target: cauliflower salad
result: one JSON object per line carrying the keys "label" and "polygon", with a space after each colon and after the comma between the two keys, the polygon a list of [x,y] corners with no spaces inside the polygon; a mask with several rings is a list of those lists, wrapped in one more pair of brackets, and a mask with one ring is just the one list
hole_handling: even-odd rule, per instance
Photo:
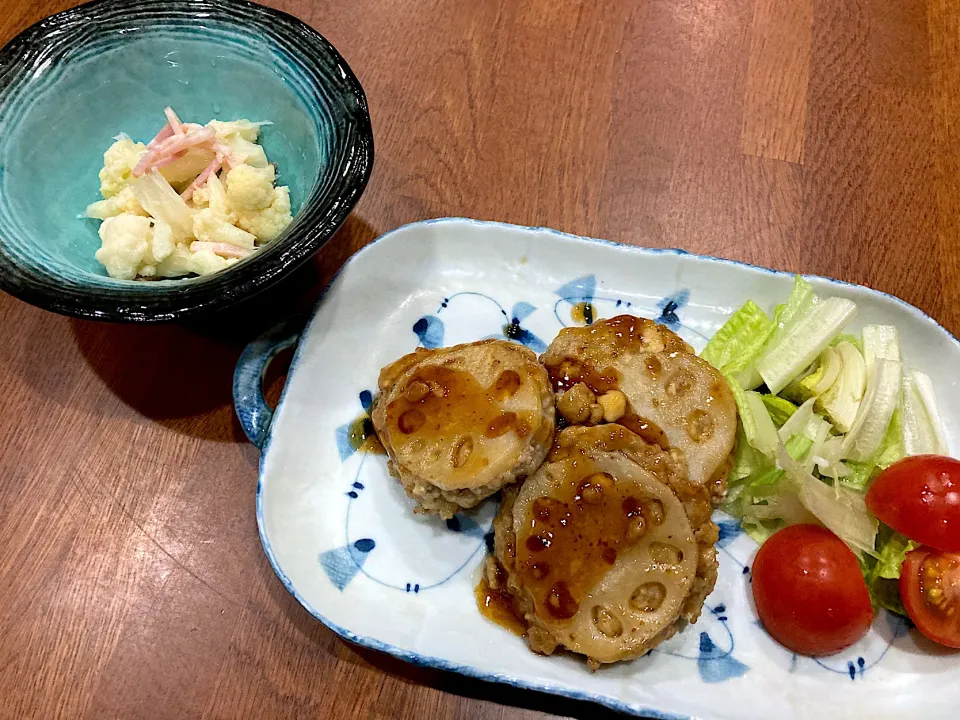
{"label": "cauliflower salad", "polygon": [[203,275],[224,270],[276,238],[292,221],[289,187],[275,187],[275,169],[257,142],[262,124],[240,119],[232,122],[210,121],[206,126],[183,122],[169,106],[165,111],[167,122],[157,135],[146,145],[121,134],[104,155],[104,168],[99,172],[101,199],[87,207],[85,217],[102,220],[99,231],[102,244],[95,256],[112,278],[130,280],[141,278],[174,278],[192,274]]}

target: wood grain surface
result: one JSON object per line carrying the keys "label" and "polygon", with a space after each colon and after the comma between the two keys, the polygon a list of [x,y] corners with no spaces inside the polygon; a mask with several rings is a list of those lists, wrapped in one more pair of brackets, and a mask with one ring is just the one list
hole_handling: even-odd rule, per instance
{"label": "wood grain surface", "polygon": [[[831,275],[898,295],[931,314],[954,333],[960,328],[960,5],[952,0],[543,0],[278,0],[272,3],[318,28],[348,59],[368,93],[376,138],[376,168],[360,205],[332,242],[297,274],[244,309],[209,322],[158,327],[108,326],[58,317],[2,296],[0,359],[0,718],[355,718],[527,720],[549,716],[609,717],[595,708],[413,668],[346,644],[309,616],[276,580],[260,548],[253,512],[258,453],[243,439],[230,402],[232,368],[244,344],[281,315],[307,307],[351,253],[390,228],[423,218],[454,215],[538,225],[634,244],[678,247],[788,270]],[[0,42],[70,2],[0,0]],[[275,398],[282,380],[275,372],[268,383]]]}

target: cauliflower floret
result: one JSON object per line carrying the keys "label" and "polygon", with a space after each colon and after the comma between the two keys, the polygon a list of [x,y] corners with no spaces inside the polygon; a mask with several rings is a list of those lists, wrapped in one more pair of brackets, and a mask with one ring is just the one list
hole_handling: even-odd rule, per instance
{"label": "cauliflower floret", "polygon": [[228,147],[231,155],[236,162],[247,164],[260,168],[266,167],[268,163],[263,147],[256,143],[259,136],[261,125],[270,123],[253,123],[247,120],[240,120],[232,122],[224,122],[213,120],[206,126],[213,129],[219,140]]}
{"label": "cauliflower floret", "polygon": [[200,242],[219,243],[225,243],[250,250],[254,250],[256,237],[252,234],[240,229],[226,222],[216,214],[212,208],[206,208],[195,212],[193,222],[194,235]]}
{"label": "cauliflower floret", "polygon": [[210,176],[206,184],[196,190],[191,199],[192,207],[197,210],[209,208],[224,222],[235,225],[237,220],[236,216],[229,206],[226,191],[220,178],[215,174]]}
{"label": "cauliflower floret", "polygon": [[264,168],[268,167],[268,161],[264,150],[262,146],[256,143],[249,142],[239,137],[235,137],[226,142],[229,151],[234,160],[241,163],[258,168]]}
{"label": "cauliflower floret", "polygon": [[229,206],[239,213],[262,210],[270,206],[274,199],[274,189],[275,171],[272,165],[262,169],[258,169],[247,165],[240,165],[231,170],[226,177],[226,198]]}
{"label": "cauliflower floret", "polygon": [[261,241],[270,241],[276,238],[292,221],[289,188],[285,186],[274,188],[272,203],[266,208],[262,210],[249,212],[237,212],[238,224],[241,228],[254,235]]}
{"label": "cauliflower floret", "polygon": [[104,198],[110,198],[120,193],[132,180],[132,171],[139,161],[141,156],[146,150],[146,146],[142,143],[135,143],[130,137],[122,136],[104,153],[104,165],[99,174],[101,185],[101,193]]}
{"label": "cauliflower floret", "polygon": [[180,277],[192,273],[192,253],[182,244],[176,244],[169,255],[155,266],[155,276],[160,277],[173,278]]}
{"label": "cauliflower floret", "polygon": [[131,187],[125,187],[115,196],[93,203],[86,208],[85,217],[103,220],[125,213],[136,215],[146,216],[147,214],[135,197]]}
{"label": "cauliflower floret", "polygon": [[270,124],[265,122],[255,123],[245,119],[239,119],[239,120],[226,122],[215,120],[211,120],[206,127],[213,129],[217,136],[222,140],[227,141],[235,136],[249,142],[254,142],[258,139],[261,125]]}
{"label": "cauliflower floret", "polygon": [[150,250],[150,243],[152,232],[151,223],[148,218],[126,213],[103,220],[99,230],[102,245],[95,255],[97,260],[104,265],[110,277],[118,279],[132,280],[136,278],[139,269]]}
{"label": "cauliflower floret", "polygon": [[202,250],[191,254],[190,264],[192,272],[200,275],[204,275],[220,271],[229,267],[239,261],[236,259],[227,259],[219,256],[208,250]]}
{"label": "cauliflower floret", "polygon": [[203,275],[221,271],[235,264],[239,260],[223,258],[208,250],[192,253],[184,244],[178,244],[167,258],[155,266],[155,276],[160,277],[174,278],[192,274]]}
{"label": "cauliflower floret", "polygon": [[208,189],[208,203],[209,207],[221,220],[232,225],[236,225],[236,214],[230,209],[225,188],[219,177],[215,175],[210,177],[206,186]]}
{"label": "cauliflower floret", "polygon": [[[158,263],[164,260],[172,254],[176,245],[172,228],[166,223],[160,220],[155,220],[150,245],[150,253],[154,261]],[[147,275],[145,271],[140,274]]]}
{"label": "cauliflower floret", "polygon": [[190,199],[190,205],[195,209],[201,209],[209,206],[210,200],[209,180],[208,183],[196,189]]}

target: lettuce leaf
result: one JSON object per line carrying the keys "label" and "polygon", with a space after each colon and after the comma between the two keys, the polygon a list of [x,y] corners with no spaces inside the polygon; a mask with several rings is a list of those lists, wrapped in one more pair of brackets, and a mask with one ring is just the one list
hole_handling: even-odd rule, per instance
{"label": "lettuce leaf", "polygon": [[771,460],[751,446],[747,440],[742,427],[738,424],[737,439],[734,447],[732,468],[730,474],[730,481],[737,480],[747,477],[772,464]]}
{"label": "lettuce leaf", "polygon": [[886,526],[882,526],[878,534],[878,546],[877,561],[868,580],[872,581],[877,578],[882,578],[894,580],[899,579],[901,572],[901,567],[907,553],[917,548],[919,544]]}
{"label": "lettuce leaf", "polygon": [[774,424],[779,428],[797,411],[798,407],[788,400],[771,394],[763,394],[762,399],[767,409]]}
{"label": "lettuce leaf", "polygon": [[776,450],[778,440],[776,428],[759,393],[744,390],[734,378],[726,377],[736,403],[742,427],[748,444],[768,457],[772,457]]}
{"label": "lettuce leaf", "polygon": [[856,312],[856,306],[852,301],[841,298],[829,298],[811,304],[807,309],[792,316],[792,326],[788,326],[779,342],[771,342],[756,363],[757,370],[772,393],[777,394],[810,365],[832,341]]}
{"label": "lettuce leaf", "polygon": [[831,344],[831,347],[835,347],[842,342],[847,342],[855,346],[862,355],[864,349],[861,337],[848,333],[840,333]]}
{"label": "lettuce leaf", "polygon": [[877,551],[874,555],[861,557],[861,566],[874,607],[881,607],[903,616],[907,615],[900,597],[898,580],[900,576],[902,564],[907,553],[916,548],[918,544],[910,540],[885,525],[881,524],[877,535]]}
{"label": "lettuce leaf", "polygon": [[932,454],[946,454],[948,450],[943,434],[932,384],[928,376],[918,370],[903,376],[903,388],[901,401],[903,450],[906,455]]}
{"label": "lettuce leaf", "polygon": [[840,484],[848,488],[859,491],[863,491],[874,476],[874,471],[878,468],[874,463],[862,463],[853,461],[849,461],[842,464],[850,471],[839,478]]}
{"label": "lettuce leaf", "polygon": [[722,370],[736,360],[751,354],[753,349],[759,350],[758,343],[762,347],[773,328],[773,324],[764,311],[754,301],[747,301],[741,308],[737,310],[713,336],[699,355],[716,368]]}
{"label": "lettuce leaf", "polygon": [[814,444],[814,440],[803,434],[799,434],[792,437],[785,443],[785,447],[788,453],[794,460],[801,461],[808,453]]}
{"label": "lettuce leaf", "polygon": [[904,617],[908,616],[899,594],[899,582],[895,580],[891,580],[879,578],[872,583],[868,584],[868,591],[872,602],[875,607],[883,608],[889,611]]}
{"label": "lettuce leaf", "polygon": [[866,364],[859,350],[851,343],[845,342],[837,345],[834,351],[840,360],[840,370],[833,385],[824,393],[817,398],[816,405],[818,410],[826,415],[841,432],[848,432],[855,422],[865,391],[867,380]]}
{"label": "lettuce leaf", "polygon": [[893,413],[885,436],[878,451],[875,461],[876,465],[883,469],[905,457],[903,439],[902,410],[898,407]]}
{"label": "lettuce leaf", "polygon": [[856,551],[870,554],[875,552],[875,540],[878,524],[876,518],[867,510],[863,496],[856,492],[837,486],[831,487],[816,478],[789,455],[785,448],[781,446],[778,450],[777,456],[779,465],[785,470],[787,480],[795,487],[797,495],[804,506],[829,529]]}
{"label": "lettuce leaf", "polygon": [[862,462],[869,461],[878,451],[887,433],[891,418],[900,403],[901,391],[902,366],[900,362],[877,358],[868,369],[867,387],[857,412],[856,420],[844,439],[843,452],[845,457]]}

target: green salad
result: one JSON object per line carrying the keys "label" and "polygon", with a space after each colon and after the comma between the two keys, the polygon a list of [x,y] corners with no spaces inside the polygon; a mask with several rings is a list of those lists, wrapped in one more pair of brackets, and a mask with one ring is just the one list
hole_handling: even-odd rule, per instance
{"label": "green salad", "polygon": [[947,453],[930,378],[904,365],[898,329],[888,325],[866,325],[858,334],[846,331],[857,311],[855,303],[845,298],[819,298],[808,281],[798,276],[787,302],[774,308],[771,316],[751,300],[737,310],[709,342],[700,355],[725,374],[736,399],[740,420],[724,510],[739,519],[744,530],[760,544],[784,526],[812,522],[822,524],[845,542],[857,555],[874,604],[905,615],[896,584],[905,554],[917,545],[879,522],[865,505],[866,490],[880,471],[907,455]]}

